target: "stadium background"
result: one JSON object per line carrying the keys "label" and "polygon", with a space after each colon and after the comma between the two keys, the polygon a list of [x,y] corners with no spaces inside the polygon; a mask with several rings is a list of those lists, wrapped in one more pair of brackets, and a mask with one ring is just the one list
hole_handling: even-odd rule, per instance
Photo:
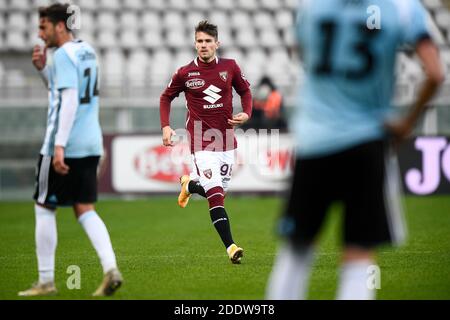
{"label": "stadium background", "polygon": [[[176,68],[191,61],[195,54],[193,50],[193,27],[199,21],[206,18],[219,25],[220,55],[236,59],[253,86],[265,75],[270,76],[281,91],[289,115],[295,103],[297,89],[302,80],[302,65],[295,53],[293,29],[297,0],[272,1],[267,0],[80,0],[70,2],[81,7],[81,29],[76,33],[79,37],[93,44],[100,56],[101,68],[100,90],[101,102],[100,122],[107,140],[119,136],[159,134],[159,96]],[[231,276],[236,271],[218,269],[223,259],[217,253],[218,247],[211,243],[205,250],[206,255],[193,263],[189,255],[195,255],[195,246],[215,239],[207,220],[195,211],[206,210],[197,201],[186,212],[192,215],[189,224],[165,213],[176,210],[173,198],[154,198],[125,203],[117,200],[101,201],[99,212],[106,211],[105,221],[111,228],[113,242],[118,246],[118,256],[133,266],[123,268],[130,287],[118,298],[261,298],[266,277],[270,269],[267,259],[273,259],[275,245],[273,234],[274,220],[279,211],[279,198],[230,197],[228,201],[236,231],[247,245],[260,255],[250,257],[242,274],[250,278],[251,285],[239,283],[237,279],[227,283],[212,283],[195,277],[197,268],[217,270]],[[1,252],[4,290],[1,298],[11,298],[19,283],[24,286],[33,279],[33,272],[28,266],[33,261],[31,199],[37,155],[45,133],[47,98],[42,82],[31,63],[32,46],[37,43],[38,23],[36,8],[53,2],[44,0],[0,0],[0,212],[2,243],[9,243],[14,250],[7,251],[8,244]],[[415,276],[401,273],[407,263],[430,263],[416,266],[416,271],[429,278],[425,290],[419,293],[405,285],[395,294],[384,294],[383,298],[450,298],[450,276],[448,272],[450,243],[448,239],[450,203],[448,196],[434,197],[408,197],[406,203],[411,212],[408,218],[412,234],[425,239],[421,244],[414,243],[402,254],[411,260],[399,261],[394,253],[388,250],[382,254],[383,261],[395,270],[392,282],[397,276],[407,282]],[[422,0],[429,13],[432,35],[441,50],[447,79],[426,116],[416,129],[417,136],[450,136],[450,12],[445,9],[441,0]],[[412,102],[423,75],[416,58],[406,49],[398,53],[395,105],[402,111]],[[335,267],[336,249],[332,240],[337,236],[331,230],[339,221],[337,215],[326,229],[323,245],[328,254],[322,255],[318,264],[323,268],[312,278],[334,282],[336,274],[323,274],[325,269]],[[61,246],[73,236],[83,238],[70,218],[63,214],[58,220],[67,235],[61,235]],[[184,127],[185,109],[183,99],[175,99],[171,115],[174,129]],[[159,267],[147,282],[135,274],[135,266],[148,266],[151,261]],[[167,266],[166,247],[150,246],[155,239],[166,239],[178,261]],[[152,224],[161,226],[147,242],[141,240],[150,236],[143,230],[130,225],[134,218],[143,226]],[[322,284],[311,297],[332,299],[331,289]],[[195,274],[176,284],[177,267],[185,268]],[[97,271],[95,254],[92,251],[83,268]],[[197,235],[210,231],[208,236],[196,237],[189,248],[183,245],[187,236]],[[152,287],[155,291],[151,295],[142,287],[133,287],[133,280]],[[441,173],[445,189],[449,190],[450,173]],[[81,256],[84,250],[90,250],[86,239],[75,252]],[[65,254],[58,262],[66,266],[72,262]],[[202,290],[193,290],[192,281],[203,284]],[[421,166],[420,154],[415,154],[414,166]],[[80,298],[85,296],[66,291],[67,297]],[[57,277],[64,279],[66,269],[59,269]],[[175,240],[168,236],[176,230],[180,237]],[[254,270],[248,267],[253,263],[262,266]],[[123,210],[131,220],[122,221]],[[450,146],[448,138],[445,143],[448,155]],[[93,286],[97,278],[88,279]],[[119,237],[129,231],[130,237]],[[141,241],[133,244],[133,236]],[[253,233],[242,235],[249,228]],[[173,193],[179,187],[173,183]],[[129,199],[128,193],[119,199]],[[414,150],[413,140],[408,147]],[[144,255],[151,251],[153,258]],[[422,213],[436,213],[432,217]]]}
{"label": "stadium background", "polygon": [[[81,0],[71,2],[81,7],[81,28],[77,35],[93,44],[100,54],[101,68],[101,124],[105,134],[142,133],[159,132],[159,96],[176,68],[189,62],[193,57],[193,26],[202,19],[207,18],[219,26],[219,39],[222,43],[220,55],[236,59],[254,88],[263,75],[270,75],[283,95],[286,108],[289,115],[295,102],[295,92],[302,79],[301,64],[295,55],[293,29],[296,0],[273,1],[269,0],[239,0],[223,1],[193,0],[103,0],[99,1]],[[33,45],[39,42],[37,35],[38,18],[35,8],[52,2],[45,0],[1,0],[0,8],[0,199],[28,198],[33,186],[35,160],[45,132],[47,100],[47,95],[40,80],[31,63],[30,53]],[[398,59],[396,105],[400,108],[408,106],[423,75],[417,60],[406,52],[399,52]],[[442,50],[441,54],[446,66],[446,73],[450,73],[450,13],[445,9],[440,0],[426,0],[425,4],[429,11],[431,29],[435,40]],[[446,82],[432,109],[417,130],[418,134],[450,134],[450,76]],[[171,117],[174,128],[183,128],[185,112],[183,99],[175,99]],[[234,105],[239,107],[239,100]]]}

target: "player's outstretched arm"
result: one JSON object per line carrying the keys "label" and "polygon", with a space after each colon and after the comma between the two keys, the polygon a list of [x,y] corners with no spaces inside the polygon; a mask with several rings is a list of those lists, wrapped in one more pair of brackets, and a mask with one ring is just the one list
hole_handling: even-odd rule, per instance
{"label": "player's outstretched arm", "polygon": [[426,108],[426,104],[430,101],[444,80],[444,75],[438,49],[431,39],[427,39],[419,42],[416,47],[416,52],[425,70],[426,75],[426,79],[420,89],[418,97],[411,110],[404,118],[399,121],[386,123],[385,126],[397,142],[404,140],[412,131],[417,121],[424,112]]}

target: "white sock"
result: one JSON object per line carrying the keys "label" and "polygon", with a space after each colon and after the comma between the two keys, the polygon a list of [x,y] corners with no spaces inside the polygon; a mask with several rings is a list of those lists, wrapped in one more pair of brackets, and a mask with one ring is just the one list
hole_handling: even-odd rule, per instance
{"label": "white sock", "polygon": [[269,279],[266,291],[266,299],[271,300],[301,300],[306,299],[306,296],[310,271],[313,258],[313,247],[303,248],[302,250],[296,249],[290,244],[285,244],[280,249],[276,258],[272,272]]}
{"label": "white sock", "polygon": [[370,260],[363,260],[359,261],[356,261],[345,263],[342,265],[340,273],[340,282],[338,290],[337,299],[340,300],[371,300],[375,299],[375,289],[370,289],[367,283],[369,277],[368,268],[372,265],[374,265],[374,262]]}
{"label": "white sock", "polygon": [[117,268],[116,259],[107,229],[105,225],[101,219],[95,211],[88,211],[83,214],[78,220],[87,234],[90,240],[100,259],[101,264],[104,272],[105,273],[114,268]]}
{"label": "white sock", "polygon": [[38,263],[39,281],[41,283],[54,282],[55,254],[57,242],[56,212],[45,208],[35,204],[35,233],[36,251]]}

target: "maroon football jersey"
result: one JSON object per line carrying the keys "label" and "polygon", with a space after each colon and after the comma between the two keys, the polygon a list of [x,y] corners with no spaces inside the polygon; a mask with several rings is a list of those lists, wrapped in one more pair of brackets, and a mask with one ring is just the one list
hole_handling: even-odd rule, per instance
{"label": "maroon football jersey", "polygon": [[233,111],[232,100],[232,87],[240,95],[243,111],[251,117],[252,105],[252,99],[250,85],[243,75],[235,60],[216,57],[211,63],[204,63],[197,57],[194,61],[182,67],[174,74],[170,83],[161,96],[160,101],[160,110],[161,128],[169,125],[170,104],[172,100],[184,91],[187,102],[186,128],[190,135],[191,152],[195,152],[200,150],[221,151],[234,150],[237,146],[232,127],[226,120],[232,119]]}

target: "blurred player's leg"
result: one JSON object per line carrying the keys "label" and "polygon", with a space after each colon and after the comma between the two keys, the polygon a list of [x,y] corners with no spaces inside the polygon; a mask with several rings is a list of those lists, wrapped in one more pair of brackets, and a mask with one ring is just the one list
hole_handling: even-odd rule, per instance
{"label": "blurred player's leg", "polygon": [[342,169],[338,180],[341,181],[343,204],[345,208],[343,222],[344,250],[340,274],[339,288],[336,298],[343,300],[370,300],[375,298],[375,290],[368,285],[369,273],[369,267],[375,264],[373,251],[378,246],[385,243],[389,244],[394,243],[400,244],[404,236],[402,220],[402,207],[399,202],[400,190],[396,190],[398,186],[399,173],[396,169],[397,162],[388,151],[388,144],[381,140],[377,140],[356,146],[342,153],[342,159],[346,160],[341,163],[335,161]]}
{"label": "blurred player's leg", "polygon": [[[79,221],[89,238],[100,259],[105,277],[99,288],[94,294],[95,296],[110,295],[122,284],[122,278],[118,270],[115,256],[107,229],[103,221],[93,209],[93,205],[85,205],[78,204],[74,206]],[[92,210],[83,211],[87,208]]]}
{"label": "blurred player's leg", "polygon": [[54,282],[54,276],[55,254],[57,243],[56,211],[37,205],[35,205],[36,228],[35,231],[36,251],[38,260],[39,278],[39,282],[42,283]]}
{"label": "blurred player's leg", "polygon": [[56,289],[54,286],[54,276],[55,254],[57,243],[56,211],[35,204],[35,217],[36,221],[35,230],[36,251],[38,263],[39,279],[37,283],[27,290],[19,292],[19,296],[30,296],[47,295],[56,293]]}
{"label": "blurred player's leg", "polygon": [[291,243],[286,243],[279,249],[272,272],[269,279],[266,291],[266,299],[273,300],[302,300],[306,298],[308,283],[313,257],[313,246],[308,247],[296,248]]}
{"label": "blurred player's leg", "polygon": [[343,264],[341,265],[339,285],[337,296],[337,300],[371,300],[375,299],[375,290],[371,289],[367,284],[368,276],[367,272],[369,267],[374,264],[373,253],[371,250],[363,250],[356,248],[346,248],[344,253]]}
{"label": "blurred player's leg", "polygon": [[313,244],[324,222],[332,198],[332,194],[335,189],[333,183],[335,174],[330,165],[335,160],[324,157],[315,159],[297,159],[293,176],[291,182],[290,193],[287,199],[285,211],[279,225],[279,234],[285,238],[285,244],[279,249],[267,287],[265,298],[275,300],[282,300],[306,299],[309,276],[313,258],[314,249]]}
{"label": "blurred player's leg", "polygon": [[105,275],[108,271],[117,267],[115,255],[113,250],[108,232],[105,225],[102,220],[95,211],[91,210],[84,213],[79,217],[78,221],[82,226],[89,238],[100,259],[103,269]]}

